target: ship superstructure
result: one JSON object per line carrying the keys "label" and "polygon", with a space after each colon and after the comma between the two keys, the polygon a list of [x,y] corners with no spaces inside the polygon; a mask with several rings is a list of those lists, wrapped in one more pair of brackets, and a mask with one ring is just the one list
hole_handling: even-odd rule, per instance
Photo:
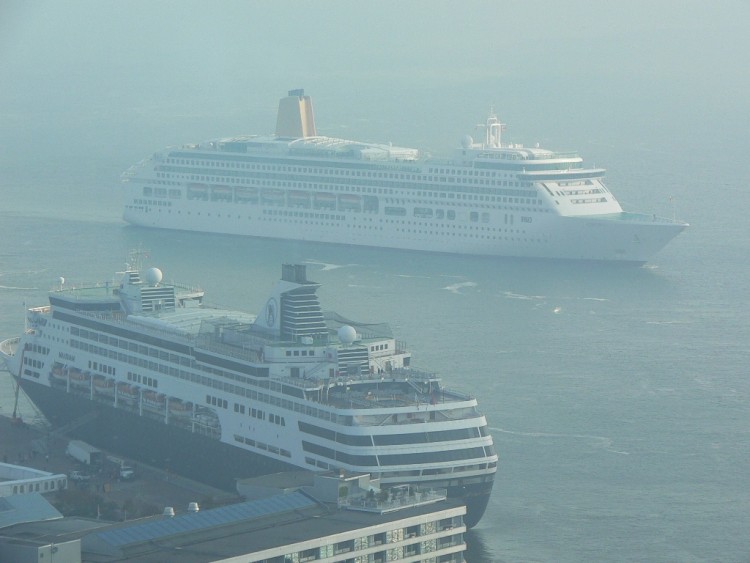
{"label": "ship superstructure", "polygon": [[317,135],[311,99],[301,90],[293,90],[280,101],[276,135],[231,137],[161,150],[123,173],[124,220],[139,226],[462,254],[635,262],[645,262],[688,225],[680,221],[649,214],[625,212],[604,183],[605,169],[586,167],[580,155],[502,142],[503,125],[493,112],[486,121],[481,143],[466,135],[450,160],[432,158],[415,149]]}
{"label": "ship superstructure", "polygon": [[50,293],[49,305],[28,309],[26,330],[21,337],[3,342],[0,350],[10,371],[18,376],[25,391],[50,420],[96,444],[230,488],[234,479],[291,467],[370,473],[386,486],[407,483],[447,489],[449,495],[466,498],[469,524],[474,525],[484,512],[499,461],[487,425],[474,397],[445,387],[438,376],[411,366],[411,355],[385,324],[361,324],[322,310],[316,292],[320,285],[307,279],[305,265],[283,265],[282,276],[258,315],[209,307],[200,288],[163,282],[161,270],[129,267],[118,282],[73,287],[63,284]]}

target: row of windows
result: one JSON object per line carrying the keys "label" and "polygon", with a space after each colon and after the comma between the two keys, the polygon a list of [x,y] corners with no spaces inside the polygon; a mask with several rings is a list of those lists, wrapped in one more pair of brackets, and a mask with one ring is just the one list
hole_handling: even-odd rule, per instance
{"label": "row of windows", "polygon": [[556,191],[556,193],[561,196],[568,196],[589,195],[603,193],[605,190],[594,188],[589,189],[573,190],[568,190]]}
{"label": "row of windows", "polygon": [[[160,206],[171,206],[172,204],[171,202],[158,200],[150,200],[135,198],[134,203],[139,205]],[[144,192],[148,189],[144,188]]]}
{"label": "row of windows", "polygon": [[215,396],[211,395],[206,395],[206,403],[210,405],[225,409],[228,409],[228,401],[225,399],[219,398]]}
{"label": "row of windows", "polygon": [[[183,153],[172,154],[166,159],[165,163],[181,166],[205,166],[208,173],[218,173],[212,168],[224,168],[276,172],[287,172],[299,174],[315,174],[331,176],[342,176],[398,179],[416,181],[422,181],[432,175],[449,176],[462,179],[471,178],[486,178],[513,175],[495,171],[464,168],[428,168],[426,173],[416,173],[349,169],[349,167],[331,165],[326,167],[297,165],[254,164],[252,158],[242,157],[229,160],[218,160],[213,156],[201,155],[204,159],[196,159],[194,155]],[[523,169],[526,165],[535,169],[546,169],[559,170],[564,169],[559,164],[545,165],[524,164],[520,166],[514,166],[513,169]],[[567,163],[574,168],[581,163]],[[184,158],[175,158],[179,156]]]}
{"label": "row of windows", "polygon": [[[296,174],[279,173],[278,170],[263,172],[245,172],[230,170],[222,171],[220,176],[214,176],[218,171],[210,169],[198,169],[191,167],[161,165],[156,168],[158,178],[170,178],[174,176],[196,182],[205,182],[243,184],[252,181],[254,185],[309,189],[318,188],[324,190],[339,191],[341,185],[343,190],[364,193],[386,193],[382,189],[394,189],[400,192],[411,189],[432,190],[451,193],[456,192],[479,193],[499,195],[517,195],[507,192],[516,191],[520,195],[525,195],[523,190],[503,190],[498,188],[531,188],[534,183],[527,181],[501,180],[495,179],[476,179],[472,182],[465,182],[461,179],[448,176],[426,176],[418,178],[389,178],[387,173],[372,173],[364,179],[353,177],[341,178],[324,176],[317,178],[310,176],[316,172],[304,169]],[[500,177],[515,177],[515,175],[500,175]],[[492,178],[498,177],[493,173]],[[414,182],[421,182],[417,186]],[[464,187],[464,183],[471,184]]]}
{"label": "row of windows", "polygon": [[281,426],[285,426],[285,421],[284,417],[281,416],[270,412],[269,416],[269,420],[273,423]]}
{"label": "row of windows", "polygon": [[375,455],[357,455],[339,451],[303,440],[302,445],[305,452],[321,456],[344,464],[363,467],[377,467],[378,463]]}
{"label": "row of windows", "polygon": [[[364,550],[383,545],[403,542],[405,538],[417,537],[404,530],[410,530],[415,527],[390,530],[372,535],[307,549],[264,560],[259,563],[302,563],[318,560],[327,560],[348,553]],[[399,561],[422,554],[426,554],[456,546],[464,546],[463,534],[454,534],[448,537],[434,538],[405,545],[391,546],[385,550],[345,559],[337,559],[343,563],[375,563],[389,561]],[[463,554],[459,552],[437,557],[418,560],[427,563],[464,563]]]}
{"label": "row of windows", "polygon": [[[471,235],[441,231],[422,230],[426,227],[441,228],[475,229],[509,233],[525,234],[525,231],[519,230],[458,225],[448,224],[444,225],[431,223],[425,224],[401,220],[400,224],[415,224],[420,229],[404,229],[400,232],[446,236],[457,236],[495,240],[500,240],[524,242],[546,242],[541,239],[533,239],[492,236]],[[316,214],[265,210],[262,212],[267,215],[311,217],[320,217]],[[370,225],[360,225],[345,224],[347,228],[375,230],[383,231],[385,227]],[[338,227],[343,225],[331,223],[323,223],[311,220],[305,220],[304,224],[312,224]],[[514,215],[505,214],[505,223],[513,224]],[[532,223],[533,217],[524,216],[519,219],[525,223]],[[391,220],[385,219],[384,222],[398,224],[399,220]],[[271,218],[275,221],[280,221],[284,219]],[[232,219],[228,213],[225,218]],[[221,214],[217,214],[217,218],[221,218]],[[238,214],[237,219],[242,218]],[[205,215],[211,217],[210,213]]]}
{"label": "row of windows", "polygon": [[300,421],[299,426],[299,431],[342,444],[368,447],[373,445],[373,440],[375,446],[383,446],[417,444],[466,440],[490,435],[486,427],[479,428],[475,427],[440,431],[404,433],[381,435],[351,435],[338,432]]}
{"label": "row of windows", "polygon": [[363,467],[421,465],[431,463],[440,463],[472,459],[479,459],[494,455],[494,450],[490,446],[428,452],[412,452],[404,454],[387,454],[379,456],[350,454],[309,442],[303,440],[303,447],[304,451],[346,464]]}
{"label": "row of windows", "polygon": [[577,199],[573,199],[572,198],[571,203],[576,204],[581,204],[600,203],[604,203],[607,201],[606,197],[601,197],[599,198],[593,198]]}
{"label": "row of windows", "polygon": [[315,354],[315,350],[311,349],[312,350],[286,350],[286,355],[287,357],[294,356],[292,357],[305,356],[314,356]]}
{"label": "row of windows", "polygon": [[[142,344],[126,338],[117,338],[99,330],[88,330],[71,325],[70,331],[72,335],[125,350],[172,363],[177,365],[190,366],[192,363],[192,358],[172,353],[160,347],[153,347]],[[108,326],[97,322],[97,328],[105,329]],[[75,322],[79,320],[74,317],[70,317],[71,322]],[[140,335],[144,339],[148,337]]]}
{"label": "row of windows", "polygon": [[29,352],[36,353],[46,356],[49,355],[50,349],[47,347],[40,344],[32,343],[31,344],[27,343],[24,349]]}
{"label": "row of windows", "polygon": [[[422,219],[450,220],[451,221],[458,220],[474,222],[490,223],[491,217],[489,212],[483,212],[471,211],[466,215],[459,215],[460,211],[428,208],[422,207],[415,207],[412,213],[415,218]],[[262,213],[268,215],[306,218],[324,220],[335,220],[342,221],[347,218],[342,215],[297,211],[292,211],[268,209],[263,209]],[[394,206],[384,206],[384,216],[406,217],[408,213],[407,208]],[[512,208],[517,211],[538,212],[550,212],[550,209]],[[540,204],[541,200],[526,200],[527,204]],[[505,199],[518,200],[519,203],[524,204],[520,198],[502,198]],[[505,213],[505,221],[507,225],[509,215]],[[584,200],[574,200],[575,204]],[[334,226],[333,222],[327,225]],[[593,202],[586,199],[587,203]],[[221,213],[216,215],[221,218]],[[206,216],[212,216],[208,212]],[[392,222],[386,219],[386,223]]]}
{"label": "row of windows", "polygon": [[128,371],[127,376],[127,380],[136,383],[144,385],[150,387],[154,388],[158,388],[158,379],[147,376],[143,376],[140,374]]}
{"label": "row of windows", "polygon": [[21,494],[35,492],[42,492],[65,489],[66,480],[60,479],[56,480],[52,479],[43,481],[43,483],[38,482],[23,484],[13,485],[13,494]]}
{"label": "row of windows", "polygon": [[24,356],[23,359],[23,364],[29,366],[33,368],[39,369],[43,368],[44,364],[43,360],[38,360],[34,358],[28,356]]}
{"label": "row of windows", "polygon": [[[376,561],[397,561],[420,554],[424,554],[464,544],[463,533],[457,533],[435,538],[430,537],[437,533],[463,528],[463,518],[458,516],[435,520],[411,526],[391,529],[385,531],[291,553],[265,560],[260,563],[301,563],[314,560],[331,559],[344,554],[367,550],[380,546],[389,546],[385,550],[347,559],[336,559],[344,563],[372,563]],[[420,559],[420,561],[434,563],[463,563],[464,559],[461,551],[436,558]],[[394,545],[419,536],[427,539],[405,545]]]}
{"label": "row of windows", "polygon": [[284,457],[291,458],[291,452],[283,448],[279,448],[275,446],[267,444],[263,442],[254,440],[254,439],[235,434],[234,437],[235,441],[246,444],[264,451],[268,451],[275,454],[280,455]]}
{"label": "row of windows", "polygon": [[[193,188],[191,183],[187,191],[187,199],[196,199],[206,201],[224,201],[242,203],[263,203],[269,205],[283,205],[287,204],[291,207],[311,207],[310,192],[286,192],[282,190],[273,190],[269,193],[262,192],[263,197],[259,199],[256,188],[238,188],[234,196],[232,186],[223,186],[221,191],[218,190],[219,186],[214,186],[209,197],[209,188],[201,183],[202,189]],[[410,195],[418,198],[415,202],[424,202],[426,198],[445,198],[461,200],[534,205],[541,205],[542,201],[536,198],[535,192],[512,190],[495,190],[499,192],[491,196],[466,193],[426,192],[422,193],[416,192]],[[323,194],[313,191],[312,206],[318,209],[335,209],[337,200],[341,210],[361,210],[360,201],[348,201],[343,199],[346,195]],[[168,198],[166,189],[144,186],[142,192],[144,197]],[[379,198],[365,196],[365,211],[377,211]],[[169,205],[161,200],[139,200],[135,203],[158,205]],[[168,196],[172,199],[180,199],[182,192],[177,189],[171,189]],[[359,192],[358,188],[344,188],[349,192]],[[329,195],[333,199],[322,201],[323,195]],[[249,189],[254,190],[254,194],[246,194]],[[313,186],[299,186],[309,189]],[[393,198],[385,198],[386,203]],[[282,187],[294,187],[283,185]]]}
{"label": "row of windows", "polygon": [[89,360],[88,363],[88,369],[98,371],[105,374],[113,376],[116,374],[116,367],[108,365]]}

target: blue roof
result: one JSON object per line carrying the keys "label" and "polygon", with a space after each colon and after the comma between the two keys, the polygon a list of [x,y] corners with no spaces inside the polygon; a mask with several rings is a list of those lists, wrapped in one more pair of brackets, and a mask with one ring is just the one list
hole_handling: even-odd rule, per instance
{"label": "blue roof", "polygon": [[295,492],[262,499],[244,502],[213,509],[171,517],[94,533],[92,536],[114,547],[121,547],[145,542],[236,523],[314,506],[315,501],[301,493]]}

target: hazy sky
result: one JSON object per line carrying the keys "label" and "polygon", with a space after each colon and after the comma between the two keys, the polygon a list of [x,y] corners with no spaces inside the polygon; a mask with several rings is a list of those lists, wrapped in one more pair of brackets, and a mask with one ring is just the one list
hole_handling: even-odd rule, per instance
{"label": "hazy sky", "polygon": [[[749,2],[643,1],[585,2],[530,1],[448,2],[439,1],[297,2],[212,2],[94,1],[36,2],[0,0],[0,107],[0,148],[72,139],[96,147],[106,139],[137,139],[146,153],[162,145],[236,133],[272,132],[278,98],[291,88],[303,87],[314,96],[319,125],[331,135],[344,124],[366,138],[413,119],[414,127],[398,142],[453,141],[496,103],[518,133],[562,137],[565,132],[628,129],[628,135],[659,136],[668,123],[669,135],[744,135],[749,124],[750,44],[745,27],[750,18]],[[14,143],[8,131],[20,131]]]}

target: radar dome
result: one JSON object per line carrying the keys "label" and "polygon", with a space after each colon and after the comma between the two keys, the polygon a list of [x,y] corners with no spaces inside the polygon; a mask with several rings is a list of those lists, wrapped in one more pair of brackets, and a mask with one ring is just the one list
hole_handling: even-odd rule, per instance
{"label": "radar dome", "polygon": [[148,284],[155,286],[159,284],[162,280],[163,276],[162,271],[155,267],[147,269],[144,276]]}
{"label": "radar dome", "polygon": [[469,148],[473,145],[474,141],[472,137],[471,136],[467,134],[467,135],[463,136],[461,140],[461,144],[464,149],[468,149]]}
{"label": "radar dome", "polygon": [[341,342],[345,344],[351,344],[356,338],[356,330],[352,326],[348,325],[342,325],[338,330],[338,337]]}

